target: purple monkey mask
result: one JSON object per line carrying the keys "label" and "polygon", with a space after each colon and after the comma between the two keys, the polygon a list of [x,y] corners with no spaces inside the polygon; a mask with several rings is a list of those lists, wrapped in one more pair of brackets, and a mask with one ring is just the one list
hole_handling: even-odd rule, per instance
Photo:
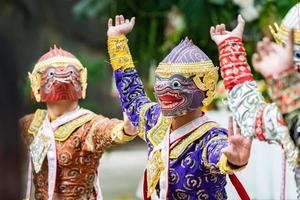
{"label": "purple monkey mask", "polygon": [[163,60],[156,69],[156,78],[154,87],[155,95],[161,107],[162,112],[164,116],[179,116],[184,115],[193,111],[200,107],[209,105],[214,97],[215,89],[218,78],[218,68],[214,66],[212,62],[204,52],[196,46],[194,45],[192,41],[187,38],[181,41]]}

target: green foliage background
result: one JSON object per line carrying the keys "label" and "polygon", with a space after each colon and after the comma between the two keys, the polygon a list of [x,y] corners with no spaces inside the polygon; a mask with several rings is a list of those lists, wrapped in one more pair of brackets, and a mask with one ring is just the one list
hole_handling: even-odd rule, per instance
{"label": "green foliage background", "polygon": [[[174,46],[178,44],[180,40],[187,36],[207,54],[213,61],[216,66],[218,66],[218,51],[216,46],[209,36],[209,30],[212,25],[224,23],[229,30],[236,26],[236,18],[241,9],[236,2],[251,2],[252,0],[141,0],[70,0],[69,3],[55,0],[52,2],[40,3],[41,12],[31,16],[41,16],[33,20],[39,19],[44,20],[39,22],[44,28],[37,27],[42,41],[50,41],[43,43],[42,48],[46,50],[52,45],[56,43],[63,45],[63,47],[75,54],[88,69],[88,88],[87,99],[81,102],[82,105],[96,112],[107,114],[110,116],[120,116],[120,109],[117,105],[119,104],[118,100],[114,101],[110,95],[112,73],[109,65],[106,47],[106,24],[108,19],[118,14],[123,14],[126,18],[136,17],[136,24],[133,31],[128,36],[130,49],[136,66],[143,80],[144,84],[148,89],[148,94],[153,98],[151,87],[152,81],[150,77],[154,74],[149,74],[150,68],[156,66]],[[287,11],[299,0],[253,0],[255,6],[259,13],[259,17],[250,22],[247,22],[244,34],[244,41],[248,56],[249,63],[251,63],[251,56],[255,50],[255,45],[263,36],[267,36],[271,37],[268,26],[275,22],[280,23]],[[183,25],[179,28],[173,30],[171,34],[166,35],[165,31],[169,23],[168,16],[174,9],[175,7],[183,21]],[[21,86],[25,95],[25,103],[28,111],[40,106],[29,101],[30,88],[27,80],[26,88]],[[39,46],[40,50],[34,50],[36,59],[44,52]],[[262,79],[261,75],[257,73],[253,70],[256,80]],[[62,18],[55,18],[60,15]],[[32,59],[32,63],[36,62]]]}
{"label": "green foliage background", "polygon": [[[148,1],[126,0],[80,0],[74,7],[73,11],[77,19],[82,20],[93,18],[100,18],[103,24],[106,24],[107,19],[121,13],[128,18],[136,16],[136,25],[133,31],[128,35],[130,43],[130,47],[137,66],[142,73],[147,75],[149,66],[155,61],[157,63],[168,53],[170,49],[186,36],[190,37],[213,61],[217,66],[218,60],[217,48],[211,40],[209,34],[209,30],[210,26],[220,23],[224,23],[231,28],[236,25],[236,18],[239,12],[239,7],[229,0],[156,0]],[[246,24],[244,39],[248,55],[251,56],[255,49],[255,43],[265,35],[270,36],[268,26],[274,22],[280,22],[287,10],[299,1],[295,0],[284,0],[272,1],[256,0],[254,5],[260,9],[260,16],[255,20]],[[165,37],[164,32],[167,22],[167,15],[170,11],[172,6],[176,6],[182,14],[186,25],[183,30],[174,33],[169,37]],[[257,79],[261,77],[256,74]]]}

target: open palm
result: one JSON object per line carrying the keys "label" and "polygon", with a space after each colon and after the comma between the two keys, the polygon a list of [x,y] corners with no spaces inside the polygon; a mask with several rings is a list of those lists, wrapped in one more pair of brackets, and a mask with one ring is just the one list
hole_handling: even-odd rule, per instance
{"label": "open palm", "polygon": [[252,63],[254,68],[262,74],[265,78],[269,77],[273,77],[275,78],[279,76],[282,72],[287,70],[291,68],[293,68],[293,51],[294,53],[293,44],[293,33],[291,32],[289,36],[289,40],[286,46],[284,47],[275,43],[270,41],[267,37],[263,38],[263,40],[257,43],[257,51],[252,57]]}
{"label": "open palm", "polygon": [[108,28],[107,35],[108,37],[115,36],[120,36],[121,34],[125,34],[125,35],[130,32],[131,32],[134,26],[135,22],[135,18],[133,17],[129,20],[130,19],[125,19],[123,15],[116,15],[115,18],[115,25],[113,25],[113,20],[111,17],[108,21]]}
{"label": "open palm", "polygon": [[228,38],[234,36],[242,38],[243,33],[245,24],[245,22],[241,15],[239,15],[237,19],[238,21],[238,23],[236,27],[231,31],[227,31],[225,25],[226,24],[221,24],[214,26],[211,27],[210,30],[211,39],[218,45],[223,41]]}
{"label": "open palm", "polygon": [[235,165],[240,166],[247,164],[248,161],[250,156],[252,142],[252,138],[248,138],[242,135],[241,134],[241,130],[237,124],[236,127],[236,132],[234,133],[232,116],[229,117],[228,138],[228,146],[221,151],[226,155],[226,156],[229,162]]}

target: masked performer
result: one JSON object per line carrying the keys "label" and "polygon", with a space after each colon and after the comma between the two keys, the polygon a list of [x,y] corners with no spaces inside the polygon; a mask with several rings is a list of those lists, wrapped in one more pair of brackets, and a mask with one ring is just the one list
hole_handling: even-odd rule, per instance
{"label": "masked performer", "polygon": [[[30,158],[28,174],[28,184],[26,198],[29,199],[31,195],[31,181],[33,175],[33,183],[35,187],[35,192],[34,196],[36,200],[69,199],[101,199],[101,194],[98,185],[97,172],[99,161],[105,149],[109,148],[113,144],[120,143],[132,139],[135,133],[135,129],[128,120],[125,124],[121,121],[116,119],[110,119],[79,107],[78,100],[84,98],[87,85],[87,71],[76,57],[70,53],[60,48],[55,47],[41,57],[35,66],[33,72],[29,74],[31,85],[32,93],[36,101],[46,103],[47,109],[45,110],[39,109],[33,114],[25,116],[21,121],[22,128],[25,141],[30,151]],[[123,133],[123,127],[124,129],[127,134]]]}
{"label": "masked performer", "polygon": [[[291,90],[287,89],[288,83],[280,84],[282,94],[290,101],[280,103],[276,100],[278,107],[275,103],[267,104],[259,92],[246,59],[246,53],[242,41],[242,36],[245,22],[239,15],[237,27],[232,31],[227,31],[224,24],[219,25],[211,28],[211,38],[217,43],[219,50],[219,56],[221,68],[221,73],[224,80],[225,87],[228,91],[228,106],[241,128],[243,135],[255,137],[263,141],[274,143],[278,143],[282,145],[286,154],[288,160],[295,169],[297,168],[299,150],[290,136],[288,128],[281,114],[283,108],[289,111],[298,106],[292,104],[299,104],[297,94],[290,91],[300,90],[296,88],[299,84],[299,78],[292,78],[295,84],[290,87]],[[277,77],[281,73],[292,66],[292,58],[287,55],[288,50],[292,46],[291,41],[287,47],[269,46],[271,54],[264,54],[261,60],[254,56],[254,60],[256,65],[262,66],[263,70],[269,72],[268,76],[272,74]],[[277,70],[279,65],[285,68],[282,72]],[[285,103],[293,103],[286,108]],[[275,55],[276,59],[270,58],[270,55]]]}
{"label": "masked performer", "polygon": [[[268,82],[269,88],[269,93],[272,99],[277,105],[282,115],[289,130],[291,137],[299,149],[300,145],[300,122],[299,118],[300,112],[300,74],[298,73],[300,69],[300,18],[299,14],[300,10],[300,2],[290,9],[290,10],[284,18],[280,26],[280,27],[275,23],[275,30],[270,26],[271,31],[277,43],[271,42],[267,37],[257,44],[257,53],[253,55],[253,67],[262,74]],[[298,160],[298,164],[294,170],[298,191],[299,199],[300,197],[300,164]],[[294,34],[290,34],[291,38],[288,34],[292,32],[293,29]]]}
{"label": "masked performer", "polygon": [[196,46],[190,40],[186,39],[173,49],[159,65],[156,71],[156,77],[154,89],[158,103],[153,103],[147,97],[140,79],[132,61],[125,34],[131,31],[134,25],[134,18],[130,21],[121,16],[116,16],[114,27],[111,18],[108,22],[108,49],[123,110],[127,114],[133,125],[138,127],[139,135],[148,145],[149,154],[144,179],[144,199],[148,199],[156,192],[160,199],[227,199],[225,188],[226,182],[226,175],[240,169],[248,163],[251,144],[251,140],[240,135],[227,135],[227,131],[205,116],[205,112],[200,111],[202,106],[209,105],[213,98],[218,77],[217,69],[209,58]]}

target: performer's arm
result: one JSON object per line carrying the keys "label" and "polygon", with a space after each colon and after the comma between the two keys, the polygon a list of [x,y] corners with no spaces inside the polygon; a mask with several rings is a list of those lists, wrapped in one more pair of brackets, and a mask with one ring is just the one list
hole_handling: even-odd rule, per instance
{"label": "performer's arm", "polygon": [[297,157],[298,151],[290,137],[286,126],[277,106],[274,104],[267,104],[258,90],[256,82],[253,79],[250,68],[247,62],[245,50],[242,41],[242,37],[245,21],[239,15],[238,22],[239,22],[236,28],[231,32],[225,30],[225,25],[219,25],[215,28],[211,28],[211,36],[218,46],[219,50],[219,56],[221,68],[221,74],[224,80],[224,85],[228,92],[228,106],[238,124],[241,128],[243,135],[248,136],[253,136],[263,141],[279,143],[283,145],[289,160],[294,162]]}
{"label": "performer's arm", "polygon": [[95,151],[102,151],[110,147],[115,144],[120,144],[129,141],[133,140],[137,134],[135,129],[127,120],[123,121],[116,119],[110,119],[105,117],[101,115],[98,115],[91,121],[90,126],[88,130],[87,137],[85,141],[85,146],[86,150],[94,152]]}
{"label": "performer's arm", "polygon": [[22,132],[22,137],[23,143],[25,147],[25,148],[29,148],[28,147],[32,141],[33,139],[33,138],[28,132],[28,130],[33,120],[34,114],[30,114],[28,115],[27,115],[20,119],[19,123],[21,134]]}
{"label": "performer's arm", "polygon": [[143,133],[149,129],[156,124],[157,120],[160,115],[160,108],[157,103],[152,103],[149,99],[146,94],[143,86],[138,74],[134,66],[130,52],[125,34],[131,31],[134,25],[134,18],[129,21],[125,21],[123,16],[116,16],[116,25],[113,27],[111,18],[108,23],[108,50],[112,67],[114,72],[114,76],[116,84],[118,90],[123,112],[125,112],[134,126],[138,126],[142,137],[144,137]]}
{"label": "performer's arm", "polygon": [[204,139],[204,149],[202,157],[205,165],[211,170],[217,172],[217,173],[230,174],[236,171],[242,170],[247,164],[250,156],[251,147],[252,139],[242,136],[240,128],[236,125],[236,130],[234,133],[233,126],[232,117],[229,117],[228,136],[226,129],[222,128],[218,128],[212,129]]}

